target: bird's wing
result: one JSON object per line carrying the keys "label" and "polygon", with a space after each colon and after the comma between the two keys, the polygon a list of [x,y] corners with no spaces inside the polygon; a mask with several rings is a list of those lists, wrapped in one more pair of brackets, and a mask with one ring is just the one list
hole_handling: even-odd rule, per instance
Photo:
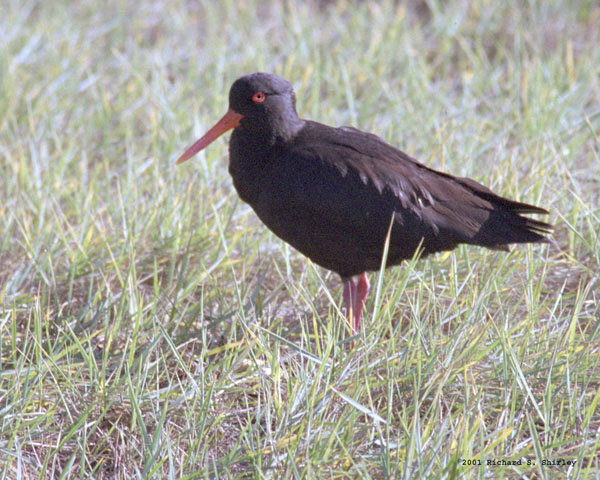
{"label": "bird's wing", "polygon": [[426,167],[405,153],[391,146],[375,135],[349,127],[335,129],[319,126],[320,142],[315,145],[308,144],[304,146],[304,151],[310,151],[326,164],[333,165],[343,177],[356,177],[365,185],[369,185],[376,189],[383,198],[391,193],[396,201],[394,209],[400,222],[405,219],[408,227],[421,229],[423,234],[430,229],[436,236],[443,232],[445,236],[459,242],[475,243],[491,246],[522,241],[539,241],[551,228],[548,224],[520,216],[519,213],[549,213],[541,208],[507,199],[496,194],[486,187],[471,179],[455,177]]}

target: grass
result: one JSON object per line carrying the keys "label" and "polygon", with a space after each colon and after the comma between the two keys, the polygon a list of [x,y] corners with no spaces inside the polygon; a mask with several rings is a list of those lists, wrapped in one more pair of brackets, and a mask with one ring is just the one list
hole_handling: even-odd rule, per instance
{"label": "grass", "polygon": [[[600,9],[594,1],[422,2],[167,2],[27,2],[6,0],[0,4],[0,379],[0,477],[10,479],[71,478],[600,478],[600,310],[599,304],[600,233]],[[352,350],[340,310],[341,290],[336,276],[317,267],[272,235],[237,197],[226,170],[226,140],[221,140],[186,165],[176,167],[173,160],[226,111],[229,84],[241,75],[261,69],[287,77],[296,88],[300,115],[331,124],[350,124],[378,134],[433,167],[478,180],[506,196],[547,207],[556,229],[554,245],[518,247],[508,254],[467,247],[370,276],[374,289],[367,305],[367,326]],[[542,465],[542,460],[575,460],[575,465]]]}

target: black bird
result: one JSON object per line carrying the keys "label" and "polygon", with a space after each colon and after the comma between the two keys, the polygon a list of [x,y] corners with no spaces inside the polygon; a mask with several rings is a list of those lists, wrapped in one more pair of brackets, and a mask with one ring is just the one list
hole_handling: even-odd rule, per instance
{"label": "black bird", "polygon": [[297,115],[295,94],[289,82],[273,74],[253,73],[240,78],[233,83],[229,95],[229,109],[222,119],[179,158],[177,164],[186,161],[231,128],[229,171],[240,198],[249,204],[269,229],[320,266],[338,273],[342,277],[344,306],[354,333],[359,330],[362,311],[370,288],[366,272],[380,269],[386,238],[390,234],[387,268],[411,258],[419,248],[422,256],[453,249],[463,243],[508,251],[508,244],[546,242],[553,226],[519,215],[525,213],[548,214],[545,209],[501,197],[472,179],[456,177],[427,167],[374,135],[349,127],[335,128],[301,118]]}

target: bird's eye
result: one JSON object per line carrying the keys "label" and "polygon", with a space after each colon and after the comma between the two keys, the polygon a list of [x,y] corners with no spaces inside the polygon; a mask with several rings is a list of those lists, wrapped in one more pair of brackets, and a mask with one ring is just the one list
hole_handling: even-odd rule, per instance
{"label": "bird's eye", "polygon": [[252,97],[253,102],[257,103],[261,103],[265,101],[266,98],[266,94],[264,92],[260,91],[259,91],[255,93],[254,93]]}

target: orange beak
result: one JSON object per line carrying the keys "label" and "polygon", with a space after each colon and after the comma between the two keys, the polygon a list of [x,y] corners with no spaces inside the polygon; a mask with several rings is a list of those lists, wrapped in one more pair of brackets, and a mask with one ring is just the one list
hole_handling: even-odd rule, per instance
{"label": "orange beak", "polygon": [[179,164],[184,162],[192,157],[230,129],[238,127],[243,116],[244,115],[239,114],[231,109],[229,109],[225,115],[201,138],[198,140],[179,157],[176,163]]}

